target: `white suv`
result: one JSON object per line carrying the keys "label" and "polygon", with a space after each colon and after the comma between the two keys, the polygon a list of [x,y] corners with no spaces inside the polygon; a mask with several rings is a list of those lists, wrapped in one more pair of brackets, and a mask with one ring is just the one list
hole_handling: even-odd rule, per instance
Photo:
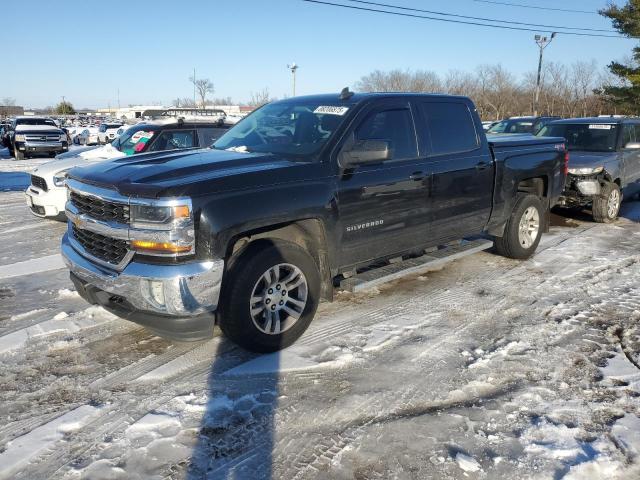
{"label": "white suv", "polygon": [[98,144],[104,144],[109,143],[115,139],[117,135],[117,131],[123,127],[122,123],[104,123],[99,126],[98,132]]}

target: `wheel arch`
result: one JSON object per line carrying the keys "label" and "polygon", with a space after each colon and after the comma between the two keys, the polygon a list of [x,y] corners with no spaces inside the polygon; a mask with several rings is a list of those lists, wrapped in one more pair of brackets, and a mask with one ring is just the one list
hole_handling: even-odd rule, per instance
{"label": "wheel arch", "polygon": [[319,270],[321,279],[321,298],[328,300],[333,299],[333,287],[331,271],[330,255],[327,238],[327,233],[324,222],[316,218],[308,218],[293,221],[283,224],[271,225],[240,233],[231,238],[227,245],[225,258],[230,259],[240,257],[249,247],[258,248],[260,243],[271,245],[278,242],[288,242],[300,246],[314,259]]}

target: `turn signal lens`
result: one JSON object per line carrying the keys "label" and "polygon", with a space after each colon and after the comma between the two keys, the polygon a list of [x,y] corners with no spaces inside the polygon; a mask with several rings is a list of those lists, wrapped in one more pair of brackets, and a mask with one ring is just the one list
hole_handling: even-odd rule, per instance
{"label": "turn signal lens", "polygon": [[192,246],[182,246],[171,243],[154,242],[150,241],[137,240],[133,240],[132,243],[133,248],[139,251],[148,251],[168,253],[187,253],[191,251]]}
{"label": "turn signal lens", "polygon": [[188,206],[178,206],[174,207],[174,218],[188,218],[190,217],[190,213],[189,208]]}

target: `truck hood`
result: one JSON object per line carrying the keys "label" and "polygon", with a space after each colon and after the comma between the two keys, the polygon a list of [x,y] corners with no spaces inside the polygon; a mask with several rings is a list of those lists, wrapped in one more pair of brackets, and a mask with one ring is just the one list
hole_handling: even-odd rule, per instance
{"label": "truck hood", "polygon": [[237,152],[207,149],[151,153],[125,157],[76,168],[69,172],[69,177],[84,183],[107,188],[116,188],[121,194],[151,198],[171,196],[196,196],[218,192],[281,183],[309,178],[313,178],[316,174],[309,171],[310,166],[317,166],[321,164],[302,161],[296,161],[271,154]]}
{"label": "truck hood", "polygon": [[25,133],[39,133],[37,134],[49,133],[62,134],[63,132],[58,128],[54,127],[50,125],[17,125],[15,129],[16,133],[24,134]]}
{"label": "truck hood", "polygon": [[601,166],[605,166],[618,161],[618,153],[614,152],[596,152],[574,151],[570,151],[569,158],[569,168],[584,168]]}

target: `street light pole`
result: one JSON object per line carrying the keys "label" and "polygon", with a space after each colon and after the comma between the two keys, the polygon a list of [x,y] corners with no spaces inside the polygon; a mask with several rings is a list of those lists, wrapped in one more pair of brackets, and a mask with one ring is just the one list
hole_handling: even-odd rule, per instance
{"label": "street light pole", "polygon": [[295,62],[291,63],[293,64],[287,65],[287,68],[291,70],[292,76],[292,87],[293,95],[295,98],[296,92],[296,72],[299,67]]}
{"label": "street light pole", "polygon": [[550,38],[536,34],[534,38],[539,48],[539,61],[538,66],[536,86],[534,100],[533,110],[534,110],[533,114],[534,118],[538,116],[538,109],[539,101],[541,76],[543,59],[543,52],[545,48],[549,45],[556,36],[556,32],[553,32]]}

